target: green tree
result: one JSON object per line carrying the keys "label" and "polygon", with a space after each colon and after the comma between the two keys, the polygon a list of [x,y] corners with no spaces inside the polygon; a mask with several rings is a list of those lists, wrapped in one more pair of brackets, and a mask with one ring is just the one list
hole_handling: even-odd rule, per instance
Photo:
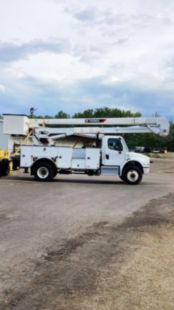
{"label": "green tree", "polygon": [[55,115],[55,118],[66,119],[70,117],[68,114],[61,110]]}
{"label": "green tree", "polygon": [[93,118],[94,117],[94,113],[93,109],[88,109],[86,110],[82,111],[84,112],[78,112],[73,115],[73,118]]}
{"label": "green tree", "polygon": [[117,108],[112,108],[104,107],[102,108],[98,108],[94,110],[93,109],[89,109],[85,110],[82,112],[75,113],[73,116],[73,118],[93,118],[110,117],[140,117],[141,115],[141,113],[137,112],[133,113],[129,110],[121,110]]}

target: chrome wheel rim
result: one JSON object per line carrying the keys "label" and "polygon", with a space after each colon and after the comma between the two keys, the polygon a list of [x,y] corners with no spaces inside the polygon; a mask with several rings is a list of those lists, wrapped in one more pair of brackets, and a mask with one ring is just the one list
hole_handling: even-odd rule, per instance
{"label": "chrome wheel rim", "polygon": [[133,183],[138,181],[139,175],[137,171],[135,170],[130,170],[127,174],[127,178],[129,181],[129,182]]}
{"label": "chrome wheel rim", "polygon": [[48,168],[44,167],[39,167],[37,171],[37,174],[40,179],[45,179],[49,176],[49,172]]}

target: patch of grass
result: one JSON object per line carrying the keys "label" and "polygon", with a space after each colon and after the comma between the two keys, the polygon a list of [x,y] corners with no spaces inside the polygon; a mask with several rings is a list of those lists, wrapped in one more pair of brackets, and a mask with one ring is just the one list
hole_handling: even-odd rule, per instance
{"label": "patch of grass", "polygon": [[163,158],[163,155],[158,153],[148,153],[144,154],[151,158]]}

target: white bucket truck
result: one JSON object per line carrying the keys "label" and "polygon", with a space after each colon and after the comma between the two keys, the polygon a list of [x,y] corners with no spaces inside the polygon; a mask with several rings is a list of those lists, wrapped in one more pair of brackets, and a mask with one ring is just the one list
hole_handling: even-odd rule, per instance
{"label": "white bucket truck", "polygon": [[[155,133],[164,136],[168,135],[169,129],[169,122],[164,118],[107,118],[85,119],[30,119],[25,116],[4,115],[4,129],[6,134],[14,134],[13,124],[19,124],[14,127],[17,134],[28,136],[29,144],[21,145],[20,160],[20,168],[29,169],[37,181],[50,181],[58,174],[69,174],[73,173],[80,174],[110,176],[118,176],[125,182],[129,184],[137,184],[141,182],[143,175],[149,174],[150,166],[150,160],[147,156],[129,151],[125,141],[119,133]],[[65,144],[65,140],[72,143]],[[56,128],[47,126],[57,126]]]}

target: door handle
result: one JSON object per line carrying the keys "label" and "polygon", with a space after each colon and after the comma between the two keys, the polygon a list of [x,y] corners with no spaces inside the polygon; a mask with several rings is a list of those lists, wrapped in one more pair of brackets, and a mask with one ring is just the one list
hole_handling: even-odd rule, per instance
{"label": "door handle", "polygon": [[106,154],[106,159],[109,159],[109,154]]}

